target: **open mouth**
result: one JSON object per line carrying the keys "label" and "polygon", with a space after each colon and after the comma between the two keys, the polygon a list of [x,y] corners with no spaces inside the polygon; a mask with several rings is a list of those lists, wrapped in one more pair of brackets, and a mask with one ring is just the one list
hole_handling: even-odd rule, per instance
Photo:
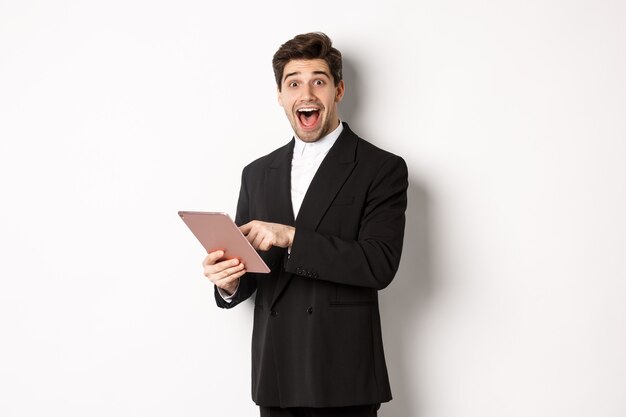
{"label": "open mouth", "polygon": [[305,129],[312,129],[316,126],[319,119],[320,113],[319,108],[313,107],[305,107],[299,109],[296,111],[297,117],[301,125]]}

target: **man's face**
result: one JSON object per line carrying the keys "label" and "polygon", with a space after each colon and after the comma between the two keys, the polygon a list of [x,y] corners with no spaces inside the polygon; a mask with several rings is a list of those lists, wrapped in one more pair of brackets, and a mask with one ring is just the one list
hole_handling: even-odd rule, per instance
{"label": "man's face", "polygon": [[305,142],[314,142],[331,132],[338,126],[339,120],[337,106],[344,94],[344,84],[341,80],[336,86],[327,63],[323,59],[304,60],[290,60],[284,68],[281,89],[278,93],[278,100],[285,112],[296,135]]}

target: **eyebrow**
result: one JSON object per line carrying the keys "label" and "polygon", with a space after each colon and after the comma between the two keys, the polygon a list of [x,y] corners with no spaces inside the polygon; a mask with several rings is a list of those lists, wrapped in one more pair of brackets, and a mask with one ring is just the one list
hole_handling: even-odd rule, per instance
{"label": "eyebrow", "polygon": [[[323,75],[330,79],[330,76],[326,71],[318,70],[317,71],[313,71],[313,74],[319,75]],[[284,76],[283,81],[292,76],[299,75],[302,73],[298,71],[296,72],[289,73]]]}

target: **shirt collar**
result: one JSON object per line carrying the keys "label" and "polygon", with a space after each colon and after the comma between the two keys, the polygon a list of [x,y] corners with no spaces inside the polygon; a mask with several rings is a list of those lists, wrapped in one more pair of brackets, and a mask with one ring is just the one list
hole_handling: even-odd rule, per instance
{"label": "shirt collar", "polygon": [[300,139],[294,134],[295,141],[294,150],[294,157],[299,157],[304,156],[305,153],[313,152],[316,154],[328,152],[334,144],[343,130],[343,125],[340,121],[337,128],[327,135],[314,142],[305,142]]}

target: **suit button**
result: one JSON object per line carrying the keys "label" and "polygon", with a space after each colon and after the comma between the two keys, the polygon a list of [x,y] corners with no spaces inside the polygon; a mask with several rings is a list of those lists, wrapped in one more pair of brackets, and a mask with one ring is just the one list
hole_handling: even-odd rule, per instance
{"label": "suit button", "polygon": [[310,307],[307,309],[307,313],[309,314],[312,314],[313,313],[313,309],[314,308]]}
{"label": "suit button", "polygon": [[271,310],[271,313],[270,313],[272,317],[276,317],[278,314],[279,313],[275,310]]}

